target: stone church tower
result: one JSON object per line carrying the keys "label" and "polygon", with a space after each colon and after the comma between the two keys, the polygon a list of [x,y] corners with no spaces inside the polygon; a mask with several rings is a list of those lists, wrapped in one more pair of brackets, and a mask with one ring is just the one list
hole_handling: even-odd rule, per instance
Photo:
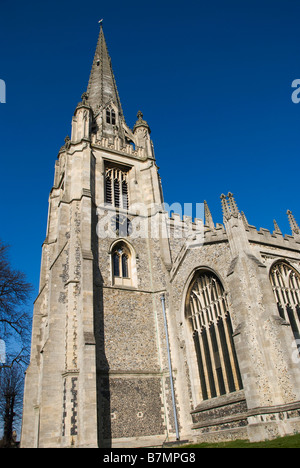
{"label": "stone church tower", "polygon": [[167,217],[149,127],[140,111],[133,130],[126,125],[103,32],[101,27],[87,90],[74,112],[71,138],[67,137],[56,161],[54,184],[50,192],[47,235],[43,245],[39,293],[34,306],[31,360],[26,375],[21,447],[131,447],[161,445],[166,441],[177,439],[220,440],[238,438],[263,439],[300,431],[300,367],[297,347],[300,330],[300,231],[292,213],[288,212],[293,236],[283,236],[276,222],[274,233],[250,225],[239,209],[231,193],[221,196],[224,217],[223,224],[215,224],[206,201],[204,205],[205,221],[175,214]]}

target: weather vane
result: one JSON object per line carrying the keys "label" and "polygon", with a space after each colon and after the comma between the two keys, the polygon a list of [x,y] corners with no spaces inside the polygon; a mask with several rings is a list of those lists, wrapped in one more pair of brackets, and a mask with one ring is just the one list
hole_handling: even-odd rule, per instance
{"label": "weather vane", "polygon": [[102,18],[100,21],[97,22],[101,25],[99,26],[102,26],[103,20]]}

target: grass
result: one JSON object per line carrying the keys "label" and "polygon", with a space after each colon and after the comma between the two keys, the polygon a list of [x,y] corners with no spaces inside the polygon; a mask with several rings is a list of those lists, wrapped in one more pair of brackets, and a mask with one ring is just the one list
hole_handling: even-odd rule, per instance
{"label": "grass", "polygon": [[300,433],[292,436],[288,436],[276,439],[259,442],[250,442],[246,440],[238,440],[226,442],[212,443],[204,443],[185,445],[181,448],[300,448]]}

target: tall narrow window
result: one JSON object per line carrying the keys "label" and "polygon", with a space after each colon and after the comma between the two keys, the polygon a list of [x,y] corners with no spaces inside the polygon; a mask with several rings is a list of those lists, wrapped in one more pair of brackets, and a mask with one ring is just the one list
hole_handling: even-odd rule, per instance
{"label": "tall narrow window", "polygon": [[115,285],[132,286],[132,260],[130,251],[125,242],[122,241],[117,243],[117,245],[113,248],[112,253],[113,282]]}
{"label": "tall narrow window", "polygon": [[270,278],[278,310],[279,315],[290,324],[295,339],[300,340],[300,276],[298,272],[288,264],[280,261],[273,266],[270,272]]}
{"label": "tall narrow window", "polygon": [[119,178],[116,177],[114,180],[114,206],[116,207],[120,207],[120,182]]}
{"label": "tall narrow window", "polygon": [[127,278],[129,277],[128,262],[128,255],[124,252],[121,259],[122,267],[122,276],[123,278]]}
{"label": "tall narrow window", "polygon": [[111,124],[114,125],[115,125],[116,121],[116,116],[114,111],[112,109],[111,114]]}
{"label": "tall narrow window", "polygon": [[112,190],[112,181],[110,177],[106,176],[105,191],[105,195],[106,203],[111,204],[113,203]]}
{"label": "tall narrow window", "polygon": [[128,189],[127,180],[123,180],[122,183],[122,204],[124,209],[128,209]]}
{"label": "tall narrow window", "polygon": [[242,389],[242,383],[232,336],[232,327],[227,303],[226,294],[221,283],[215,274],[209,271],[203,271],[197,273],[190,287],[186,303],[186,316],[190,323],[192,330],[195,349],[195,353],[197,357],[200,385],[202,392],[202,399],[205,400]]}
{"label": "tall narrow window", "polygon": [[105,181],[105,202],[117,208],[121,208],[127,210],[129,205],[128,190],[128,171],[117,168],[106,168]]}
{"label": "tall narrow window", "polygon": [[120,277],[120,252],[115,251],[113,255],[113,273],[114,277]]}
{"label": "tall narrow window", "polygon": [[114,125],[116,124],[116,115],[114,111],[115,110],[107,109],[106,109],[106,123]]}

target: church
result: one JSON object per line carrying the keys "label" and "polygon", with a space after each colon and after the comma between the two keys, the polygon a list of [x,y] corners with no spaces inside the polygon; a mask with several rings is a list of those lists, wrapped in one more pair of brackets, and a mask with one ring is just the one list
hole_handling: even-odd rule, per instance
{"label": "church", "polygon": [[159,447],[177,440],[209,442],[237,439],[263,440],[300,432],[300,253],[300,229],[291,212],[287,212],[292,234],[283,236],[275,220],[273,232],[250,225],[232,193],[222,194],[223,224],[215,224],[207,203],[200,204],[196,218],[166,209],[149,126],[140,110],[132,130],[126,123],[103,30],[101,26],[87,89],[74,111],[71,132],[60,149],[55,165],[54,182],[50,192],[47,231],[42,250],[39,293],[34,305],[30,364],[26,372],[21,447],[27,448],[70,447]]}

